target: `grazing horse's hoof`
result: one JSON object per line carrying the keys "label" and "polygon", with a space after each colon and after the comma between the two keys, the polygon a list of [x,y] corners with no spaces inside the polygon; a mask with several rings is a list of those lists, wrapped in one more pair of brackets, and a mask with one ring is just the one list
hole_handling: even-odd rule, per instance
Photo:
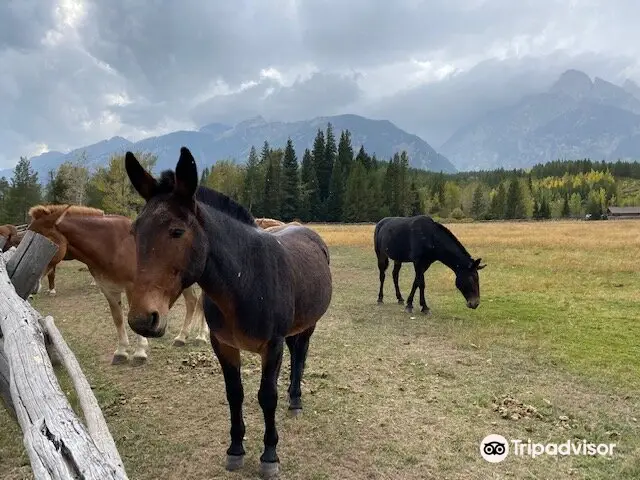
{"label": "grazing horse's hoof", "polygon": [[244,455],[227,455],[226,466],[225,465],[226,470],[230,471],[234,471],[239,469],[243,467],[244,463]]}
{"label": "grazing horse's hoof", "polygon": [[134,356],[131,361],[131,365],[135,367],[141,366],[145,364],[147,360],[147,357],[138,356]]}
{"label": "grazing horse's hoof", "polygon": [[383,304],[383,300],[379,298],[377,301],[378,304]]}
{"label": "grazing horse's hoof", "polygon": [[48,292],[49,296],[56,296],[56,292],[57,293],[55,289],[53,289]]}
{"label": "grazing horse's hoof", "polygon": [[421,309],[421,313],[423,313],[425,315],[431,315],[431,310],[427,307],[422,307]]}
{"label": "grazing horse's hoof", "polygon": [[268,480],[277,478],[279,473],[279,462],[260,462],[260,475],[262,479]]}
{"label": "grazing horse's hoof", "polygon": [[398,299],[397,301],[399,305],[404,305],[404,300],[402,299]]}
{"label": "grazing horse's hoof", "polygon": [[194,341],[195,344],[198,345],[205,345],[205,346],[209,344],[209,342],[207,339],[203,338],[196,338]]}
{"label": "grazing horse's hoof", "polygon": [[302,408],[296,407],[292,407],[290,406],[287,412],[288,416],[292,418],[295,418],[301,415],[303,411]]}
{"label": "grazing horse's hoof", "polygon": [[129,358],[128,354],[124,353],[125,354],[117,353],[119,354],[114,354],[111,364],[114,365],[118,365],[127,363]]}
{"label": "grazing horse's hoof", "polygon": [[406,312],[411,314],[412,312],[413,314],[413,307],[411,306],[406,306],[405,309]]}
{"label": "grazing horse's hoof", "polygon": [[175,338],[173,342],[173,346],[178,347],[182,347],[186,345],[186,343],[184,340],[177,338]]}

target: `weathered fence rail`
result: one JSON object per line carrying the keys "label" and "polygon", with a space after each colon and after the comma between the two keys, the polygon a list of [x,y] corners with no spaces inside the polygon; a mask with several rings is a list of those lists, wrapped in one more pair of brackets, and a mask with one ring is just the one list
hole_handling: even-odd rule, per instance
{"label": "weathered fence rail", "polygon": [[[23,441],[36,479],[128,479],[123,464],[96,399],[74,355],[67,345],[51,317],[43,317],[25,300],[44,271],[46,266],[57,250],[57,246],[42,236],[28,230],[17,248],[13,247],[0,256],[0,397],[21,427],[24,436]],[[50,357],[54,353],[59,357],[73,382],[85,420],[86,426],[76,415],[59,385]]]}

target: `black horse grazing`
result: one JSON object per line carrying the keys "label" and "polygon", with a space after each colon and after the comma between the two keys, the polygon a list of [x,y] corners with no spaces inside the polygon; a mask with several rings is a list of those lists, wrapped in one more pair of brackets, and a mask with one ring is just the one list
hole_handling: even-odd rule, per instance
{"label": "black horse grazing", "polygon": [[265,421],[264,450],[261,456],[261,474],[267,478],[277,475],[279,460],[276,450],[278,435],[276,428],[277,384],[285,341],[291,356],[291,371],[289,391],[289,409],[295,413],[301,412],[301,382],[310,338],[318,321],[328,309],[332,294],[332,285],[328,247],[315,231],[300,225],[286,226],[272,233],[260,229],[251,215],[246,209],[219,192],[198,186],[198,173],[194,158],[186,147],[182,147],[176,170],[162,172],[160,182],[147,173],[131,152],[126,152],[125,163],[130,181],[147,203],[131,227],[137,250],[136,284],[131,295],[128,323],[135,332],[147,337],[160,337],[166,332],[168,310],[186,287],[198,282],[204,293],[203,307],[210,334],[211,344],[223,370],[231,423],[231,442],[227,452],[227,470],[235,470],[242,466],[245,453],[243,442],[245,431],[242,409],[244,395],[240,370],[241,364],[240,349],[260,353],[262,362],[262,374],[258,397]]}
{"label": "black horse grazing", "polygon": [[377,303],[383,303],[383,288],[385,277],[385,272],[389,265],[389,258],[395,262],[392,274],[398,303],[404,303],[398,284],[399,273],[402,263],[409,262],[414,263],[415,277],[405,310],[410,313],[413,311],[413,300],[416,289],[419,288],[421,310],[424,314],[429,312],[424,295],[425,285],[424,274],[433,262],[440,261],[456,273],[456,286],[467,301],[467,306],[475,310],[480,304],[480,292],[478,271],[487,265],[480,265],[481,258],[474,260],[450,230],[425,214],[411,217],[385,217],[377,223],[374,233],[374,244],[380,275],[380,288]]}

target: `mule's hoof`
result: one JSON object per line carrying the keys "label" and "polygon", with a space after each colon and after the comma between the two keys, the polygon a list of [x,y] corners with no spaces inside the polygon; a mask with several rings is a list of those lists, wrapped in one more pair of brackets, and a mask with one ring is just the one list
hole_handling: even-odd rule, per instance
{"label": "mule's hoof", "polygon": [[132,359],[131,363],[133,367],[141,366],[145,364],[147,360],[147,357],[138,356],[134,356]]}
{"label": "mule's hoof", "polygon": [[279,470],[279,462],[260,462],[260,474],[261,478],[265,480],[269,480],[278,478]]}
{"label": "mule's hoof", "polygon": [[239,469],[243,467],[244,463],[244,455],[227,455],[226,466],[225,465],[226,470],[230,471],[234,471]]}
{"label": "mule's hoof", "polygon": [[114,365],[118,365],[122,364],[127,363],[129,359],[128,354],[114,354],[111,364]]}
{"label": "mule's hoof", "polygon": [[48,292],[49,296],[56,296],[56,292],[57,293],[55,289],[51,290]]}
{"label": "mule's hoof", "polygon": [[186,345],[186,343],[184,340],[177,338],[175,338],[173,342],[173,346],[178,347],[182,347]]}
{"label": "mule's hoof", "polygon": [[399,305],[404,305],[404,300],[402,299],[398,299],[397,301]]}
{"label": "mule's hoof", "polygon": [[411,306],[406,306],[405,309],[406,312],[411,314],[412,312],[413,314],[413,307]]}

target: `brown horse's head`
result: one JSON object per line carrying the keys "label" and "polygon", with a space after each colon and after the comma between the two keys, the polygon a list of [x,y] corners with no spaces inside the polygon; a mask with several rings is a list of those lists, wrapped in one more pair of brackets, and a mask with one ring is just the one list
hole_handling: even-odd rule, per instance
{"label": "brown horse's head", "polygon": [[204,232],[199,223],[195,195],[198,185],[198,175],[195,161],[187,147],[181,147],[181,154],[174,173],[169,171],[163,173],[159,182],[145,170],[131,152],[126,152],[125,163],[128,176],[133,186],[147,202],[132,226],[132,233],[135,239],[137,256],[136,278],[130,301],[128,320],[131,329],[144,337],[159,337],[164,335],[167,323],[166,314],[184,289],[196,282],[202,274],[206,262],[207,248]]}
{"label": "brown horse's head", "polygon": [[480,288],[478,271],[487,266],[485,265],[480,265],[481,259],[479,258],[472,261],[471,265],[458,269],[456,272],[456,278],[455,285],[467,301],[467,305],[469,308],[476,309],[480,303]]}
{"label": "brown horse's head", "polygon": [[47,238],[58,246],[58,250],[50,262],[44,274],[46,274],[65,257],[68,247],[68,243],[64,235],[57,230],[56,225],[65,217],[72,205],[37,205],[30,208],[28,213],[31,219],[28,229]]}

